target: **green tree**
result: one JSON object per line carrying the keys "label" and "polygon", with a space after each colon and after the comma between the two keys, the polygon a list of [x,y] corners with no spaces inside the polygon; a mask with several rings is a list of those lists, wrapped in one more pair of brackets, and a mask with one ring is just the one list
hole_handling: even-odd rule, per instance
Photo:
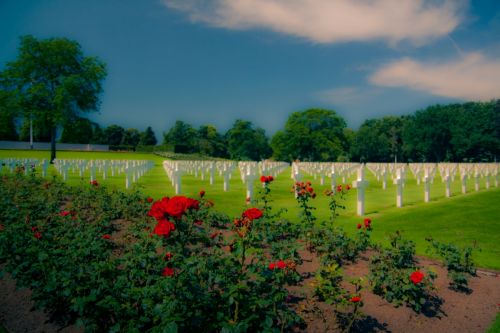
{"label": "green tree", "polygon": [[92,122],[88,119],[79,117],[71,121],[64,123],[60,141],[63,143],[67,143],[88,144],[91,142],[93,135],[93,129]]}
{"label": "green tree", "polygon": [[50,142],[51,134],[49,122],[45,116],[41,114],[38,114],[37,117],[33,117],[33,119],[28,118],[24,118],[20,129],[19,140],[22,141],[30,141],[30,121],[32,124],[33,140],[39,142]]}
{"label": "green tree", "polygon": [[136,146],[137,146],[140,140],[140,132],[136,129],[134,128],[130,128],[125,130],[123,135],[122,142],[121,144],[124,145],[133,147],[134,150]]}
{"label": "green tree", "polygon": [[57,127],[83,112],[97,111],[99,104],[99,96],[102,91],[101,81],[106,77],[105,65],[97,57],[85,57],[78,42],[63,38],[54,38],[39,40],[29,35],[21,37],[19,52],[16,61],[8,62],[1,76],[2,86],[15,95],[19,106],[18,115],[27,118],[33,117],[46,119],[50,128],[51,150],[51,163],[56,157],[56,143]]}
{"label": "green tree", "polygon": [[96,123],[92,123],[93,127],[93,134],[90,143],[95,144],[107,144],[107,139],[105,135],[103,130],[101,129],[100,125]]}
{"label": "green tree", "polygon": [[177,120],[174,125],[169,131],[168,133],[164,133],[164,144],[168,144],[174,146],[174,152],[179,153],[193,153],[198,151],[197,140],[197,131],[191,125],[179,120]]}
{"label": "green tree", "polygon": [[236,120],[231,129],[226,133],[226,137],[229,156],[231,159],[240,160],[250,160],[257,161],[265,159],[271,156],[272,151],[269,145],[268,139],[265,134],[265,131],[261,128],[255,128],[251,122],[243,120]]}
{"label": "green tree", "polygon": [[206,155],[216,157],[227,157],[227,152],[225,142],[223,137],[217,130],[215,126],[211,125],[202,125],[198,130],[198,143],[199,147],[198,149],[200,153]]}
{"label": "green tree", "polygon": [[125,132],[124,128],[118,125],[110,125],[104,129],[104,137],[106,141],[106,144],[113,146],[117,146],[121,144],[122,144],[124,133]]}
{"label": "green tree", "polygon": [[151,145],[155,145],[157,144],[157,140],[154,132],[151,127],[148,126],[146,130],[140,134],[140,138],[139,145],[147,146]]}
{"label": "green tree", "polygon": [[309,161],[335,161],[341,156],[345,157],[347,153],[348,143],[344,133],[346,126],[345,120],[339,116],[333,111],[321,109],[309,109],[302,112],[295,112],[290,115],[285,125],[284,131],[278,131],[273,138],[271,142],[275,159],[291,161],[297,159]]}
{"label": "green tree", "polygon": [[364,122],[354,136],[350,151],[351,156],[353,161],[370,162],[391,162],[396,159],[401,161],[403,157],[402,145],[402,141],[404,122],[404,118],[400,117],[389,116],[378,119],[371,119]]}
{"label": "green tree", "polygon": [[8,93],[4,90],[0,90],[0,140],[18,140],[18,135],[16,129],[15,118],[15,114],[13,110],[13,106],[11,104],[11,99]]}

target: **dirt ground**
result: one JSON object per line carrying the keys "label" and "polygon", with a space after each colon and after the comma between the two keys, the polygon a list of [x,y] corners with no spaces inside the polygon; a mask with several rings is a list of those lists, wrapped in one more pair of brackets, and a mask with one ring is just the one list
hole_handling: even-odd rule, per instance
{"label": "dirt ground", "polygon": [[[366,316],[356,324],[356,330],[360,332],[403,332],[407,333],[416,332],[420,333],[425,332],[453,333],[458,332],[484,332],[493,322],[497,313],[500,309],[500,278],[498,273],[484,270],[478,270],[478,275],[470,280],[471,294],[453,291],[448,288],[449,282],[446,271],[439,263],[423,258],[419,258],[419,265],[434,269],[439,276],[435,281],[438,296],[443,300],[436,311],[427,311],[417,314],[408,307],[402,306],[397,308],[380,297],[372,293],[366,288],[361,294],[365,305],[362,309]],[[7,273],[0,281],[0,322],[9,333],[31,332],[35,333],[42,332],[80,333],[84,330],[75,326],[61,327],[48,321],[48,316],[41,311],[33,310],[33,303],[30,298],[30,290],[16,290],[15,283]],[[341,332],[333,313],[333,308],[323,303],[302,300],[297,301],[296,305],[307,324],[306,332]],[[290,288],[291,294],[300,299],[303,294],[311,293],[312,276],[319,266],[318,258],[304,251],[303,255],[304,263],[298,267],[298,271],[305,277],[302,285]],[[350,277],[366,276],[368,272],[369,259],[370,253],[366,252],[358,262],[344,267],[344,274]]]}

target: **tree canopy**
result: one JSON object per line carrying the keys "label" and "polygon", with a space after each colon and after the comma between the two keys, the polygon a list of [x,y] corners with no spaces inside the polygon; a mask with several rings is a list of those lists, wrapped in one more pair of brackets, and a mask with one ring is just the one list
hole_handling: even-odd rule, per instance
{"label": "tree canopy", "polygon": [[272,139],[271,144],[273,151],[273,158],[280,160],[286,160],[290,161],[296,159],[308,161],[334,161],[345,156],[348,143],[344,133],[346,127],[346,123],[344,119],[337,115],[334,111],[321,109],[310,109],[300,112],[295,112],[290,115],[286,123],[283,131],[278,131]]}
{"label": "tree canopy", "polygon": [[226,133],[227,147],[230,158],[238,160],[256,160],[256,161],[265,159],[271,156],[272,151],[269,145],[268,139],[265,134],[265,131],[261,128],[254,128],[254,125],[249,121],[239,119],[235,121],[231,129]]}
{"label": "tree canopy", "polygon": [[80,45],[75,41],[65,38],[52,38],[39,40],[29,35],[21,37],[19,52],[16,60],[7,63],[6,67],[0,75],[0,84],[4,90],[9,92],[16,104],[17,115],[26,118],[41,118],[47,121],[50,132],[52,146],[51,153],[51,161],[56,158],[55,144],[57,127],[65,122],[74,120],[83,112],[96,111],[99,107],[99,96],[102,91],[102,82],[107,75],[104,63],[97,58],[84,56]]}

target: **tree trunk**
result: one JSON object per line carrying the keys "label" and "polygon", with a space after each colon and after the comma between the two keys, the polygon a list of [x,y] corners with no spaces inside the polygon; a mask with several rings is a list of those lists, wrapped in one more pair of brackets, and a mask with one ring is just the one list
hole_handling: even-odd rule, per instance
{"label": "tree trunk", "polygon": [[56,160],[56,126],[52,126],[51,129],[51,155],[50,162],[52,165],[55,158]]}

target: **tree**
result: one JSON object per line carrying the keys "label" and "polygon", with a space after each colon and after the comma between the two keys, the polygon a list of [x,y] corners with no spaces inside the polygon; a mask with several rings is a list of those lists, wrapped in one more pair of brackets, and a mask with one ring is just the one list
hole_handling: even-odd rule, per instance
{"label": "tree", "polygon": [[225,142],[223,137],[217,130],[215,126],[211,125],[202,125],[198,130],[198,149],[201,154],[216,157],[227,157],[227,152]]}
{"label": "tree", "polygon": [[18,140],[18,136],[17,134],[15,122],[15,115],[13,111],[13,107],[11,104],[11,100],[9,95],[6,91],[0,90],[0,140]]}
{"label": "tree", "polygon": [[103,130],[101,129],[100,125],[96,123],[92,123],[93,127],[93,132],[92,137],[90,141],[90,143],[95,144],[107,144],[107,139],[105,135]]}
{"label": "tree", "polygon": [[136,146],[137,146],[140,140],[140,133],[137,129],[133,128],[128,128],[130,129],[125,130],[123,136],[121,144],[124,145],[133,147],[134,150]]}
{"label": "tree", "polygon": [[104,129],[104,137],[106,141],[106,144],[113,146],[117,146],[121,144],[123,140],[124,132],[125,132],[124,128],[118,125],[111,125]]}
{"label": "tree", "polygon": [[174,125],[169,131],[168,133],[164,133],[164,144],[171,144],[174,148],[174,152],[179,153],[193,153],[198,151],[197,142],[197,132],[191,125],[179,120],[177,120]]}
{"label": "tree", "polygon": [[63,38],[54,38],[39,40],[30,35],[21,37],[18,58],[14,61],[8,62],[5,69],[1,75],[2,86],[15,95],[19,106],[19,116],[26,118],[34,117],[46,119],[50,128],[51,150],[51,163],[56,157],[56,141],[57,127],[84,112],[96,111],[99,106],[99,95],[102,91],[101,81],[106,77],[105,65],[97,57],[85,57],[78,42]]}
{"label": "tree", "polygon": [[364,122],[354,136],[350,151],[351,156],[354,161],[369,162],[391,162],[396,159],[401,161],[403,157],[402,144],[402,135],[404,124],[404,118],[400,117],[389,116],[378,119],[371,119]]}
{"label": "tree", "polygon": [[240,160],[250,160],[259,161],[267,158],[273,153],[269,145],[265,132],[262,128],[254,128],[251,122],[243,120],[236,120],[231,129],[226,133],[226,137],[229,155],[231,159]]}
{"label": "tree", "polygon": [[346,126],[345,120],[336,114],[334,111],[321,109],[309,109],[302,112],[295,112],[290,115],[285,125],[284,131],[278,131],[273,138],[271,142],[275,159],[291,161],[297,159],[311,161],[334,161],[343,156],[345,157],[348,146],[348,142],[344,134],[344,130]]}
{"label": "tree", "polygon": [[22,141],[30,141],[30,122],[32,127],[33,135],[33,140],[40,142],[50,142],[51,135],[50,126],[48,120],[40,114],[35,117],[31,118],[24,118],[20,129],[19,140]]}
{"label": "tree", "polygon": [[157,144],[157,140],[155,135],[154,132],[151,127],[148,126],[146,130],[140,134],[140,138],[139,145],[147,146],[151,145],[155,145]]}
{"label": "tree", "polygon": [[70,122],[66,122],[63,126],[63,130],[60,141],[64,143],[89,144],[93,136],[93,129],[92,122],[86,118],[82,118],[78,117],[78,118]]}

